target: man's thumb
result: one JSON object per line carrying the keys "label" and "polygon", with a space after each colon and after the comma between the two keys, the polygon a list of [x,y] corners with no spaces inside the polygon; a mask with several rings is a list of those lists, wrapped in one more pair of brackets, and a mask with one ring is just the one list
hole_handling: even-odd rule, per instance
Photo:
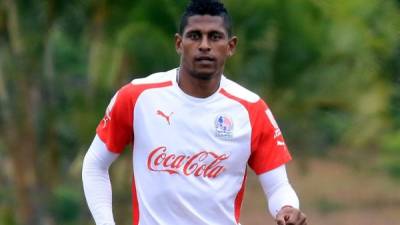
{"label": "man's thumb", "polygon": [[286,224],[283,214],[278,214],[276,217],[276,219],[277,225],[286,225]]}

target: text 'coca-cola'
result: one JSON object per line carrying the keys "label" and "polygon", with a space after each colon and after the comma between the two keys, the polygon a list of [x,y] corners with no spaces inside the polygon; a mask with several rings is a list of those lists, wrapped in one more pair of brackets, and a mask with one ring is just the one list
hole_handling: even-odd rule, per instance
{"label": "text 'coca-cola'", "polygon": [[168,153],[166,146],[160,146],[150,152],[147,162],[147,166],[150,171],[161,172],[166,172],[170,174],[179,174],[183,175],[188,176],[192,175],[196,177],[215,178],[225,171],[225,167],[220,163],[229,158],[229,155],[223,154],[219,155],[213,152],[204,150],[192,155],[177,155],[173,153]]}

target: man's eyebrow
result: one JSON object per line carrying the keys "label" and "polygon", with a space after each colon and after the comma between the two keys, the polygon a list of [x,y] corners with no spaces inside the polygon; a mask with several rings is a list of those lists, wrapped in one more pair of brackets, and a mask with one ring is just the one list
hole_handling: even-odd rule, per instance
{"label": "man's eyebrow", "polygon": [[201,31],[198,29],[190,29],[186,31],[185,30],[184,35],[191,34],[201,34]]}
{"label": "man's eyebrow", "polygon": [[189,30],[185,33],[195,33],[193,32],[197,33],[201,33],[201,31],[197,29],[191,29],[193,30]]}
{"label": "man's eyebrow", "polygon": [[[189,28],[186,32],[186,33],[193,32],[198,32],[203,33],[203,31],[199,28]],[[225,33],[223,29],[211,29],[213,30],[208,30],[204,33],[211,33],[216,32],[221,33]]]}
{"label": "man's eyebrow", "polygon": [[211,34],[214,33],[216,33],[224,35],[226,33],[220,30],[210,30],[212,31],[207,32]]}

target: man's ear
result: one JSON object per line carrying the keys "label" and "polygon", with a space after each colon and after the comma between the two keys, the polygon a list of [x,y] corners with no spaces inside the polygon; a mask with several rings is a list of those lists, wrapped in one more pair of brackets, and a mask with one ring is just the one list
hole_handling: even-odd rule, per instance
{"label": "man's ear", "polygon": [[229,56],[233,56],[235,52],[238,40],[239,39],[235,36],[232,36],[229,41],[228,44],[228,54]]}
{"label": "man's ear", "polygon": [[176,51],[180,56],[182,52],[182,36],[178,33],[176,33],[175,36],[175,45]]}

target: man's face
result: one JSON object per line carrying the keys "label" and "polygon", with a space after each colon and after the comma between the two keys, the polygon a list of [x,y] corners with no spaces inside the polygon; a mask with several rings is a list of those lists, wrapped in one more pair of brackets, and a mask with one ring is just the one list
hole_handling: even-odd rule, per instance
{"label": "man's face", "polygon": [[224,26],[224,21],[222,17],[205,15],[204,16],[196,15],[188,18],[188,22],[184,30],[182,36],[176,33],[176,47],[177,51],[181,56],[181,67],[191,75],[195,76],[197,78],[205,80],[212,79],[216,75],[220,75],[223,71],[224,66],[226,59],[234,53],[237,41],[237,37],[229,37],[226,29]]}

